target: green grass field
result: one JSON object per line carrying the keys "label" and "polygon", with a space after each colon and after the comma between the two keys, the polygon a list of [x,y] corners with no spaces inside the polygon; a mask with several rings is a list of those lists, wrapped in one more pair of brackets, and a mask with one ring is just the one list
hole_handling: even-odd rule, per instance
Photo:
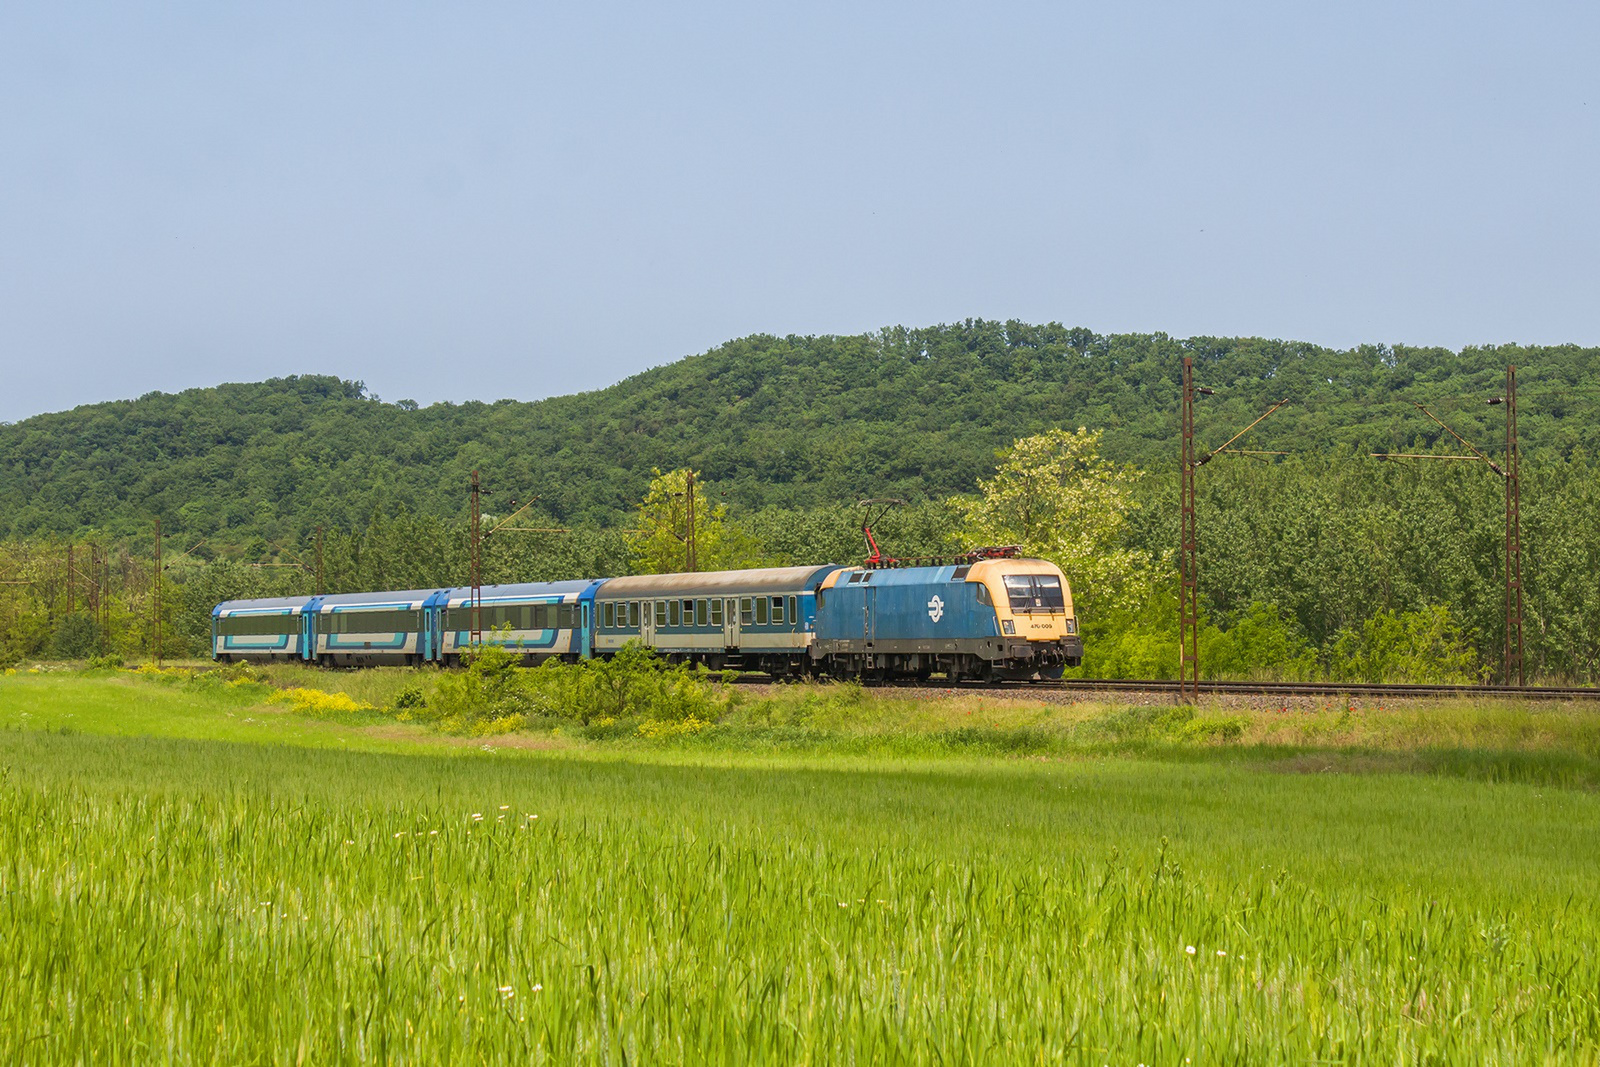
{"label": "green grass field", "polygon": [[[1200,708],[1199,719],[1238,718],[1238,731],[1170,729],[1147,711],[1091,704],[1047,710],[1026,700],[937,703],[811,691],[751,700],[708,736],[657,742],[546,731],[490,738],[440,735],[377,713],[304,716],[262,702],[257,689],[66,673],[0,678],[0,1055],[8,1062],[727,1062],[836,1063],[1595,1062],[1600,1053],[1600,814],[1594,710],[1487,706],[1328,709]],[[346,673],[327,684],[378,692],[383,676]]]}

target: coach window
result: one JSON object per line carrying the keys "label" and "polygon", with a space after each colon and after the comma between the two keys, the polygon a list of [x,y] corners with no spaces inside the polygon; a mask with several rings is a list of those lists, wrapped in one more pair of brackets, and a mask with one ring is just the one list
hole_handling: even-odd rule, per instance
{"label": "coach window", "polygon": [[680,626],[682,622],[681,607],[681,601],[675,600],[669,601],[669,625],[675,627]]}
{"label": "coach window", "polygon": [[753,602],[752,598],[747,597],[741,599],[740,614],[740,620],[742,625],[752,625],[754,620],[753,609]]}
{"label": "coach window", "polygon": [[707,599],[698,599],[695,603],[695,615],[696,625],[702,627],[706,626],[708,622],[708,615],[709,607]]}
{"label": "coach window", "polygon": [[755,623],[758,625],[766,625],[769,621],[769,610],[768,612],[769,600],[767,597],[757,597],[755,600]]}
{"label": "coach window", "polygon": [[640,607],[638,602],[629,602],[626,604],[627,614],[627,622],[626,624],[629,628],[636,629],[640,628]]}
{"label": "coach window", "polygon": [[784,598],[781,596],[772,596],[772,618],[771,620],[774,625],[782,625],[784,621]]}
{"label": "coach window", "polygon": [[602,623],[605,628],[612,629],[616,627],[616,605],[611,602],[607,602],[603,605],[602,612]]}
{"label": "coach window", "polygon": [[665,601],[658,600],[654,602],[654,612],[655,620],[654,624],[658,629],[667,626],[667,607]]}
{"label": "coach window", "polygon": [[719,627],[723,626],[723,602],[721,598],[717,598],[710,601],[710,622],[712,626]]}
{"label": "coach window", "polygon": [[788,615],[791,626],[799,623],[799,617],[797,609],[797,598],[791,595],[788,599]]}
{"label": "coach window", "polygon": [[684,626],[692,626],[694,623],[694,601],[690,599],[685,599],[682,601],[683,621]]}

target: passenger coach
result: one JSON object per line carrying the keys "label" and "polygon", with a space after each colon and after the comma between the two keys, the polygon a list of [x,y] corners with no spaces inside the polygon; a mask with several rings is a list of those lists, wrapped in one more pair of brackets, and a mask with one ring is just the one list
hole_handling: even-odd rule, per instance
{"label": "passenger coach", "polygon": [[[535,663],[555,657],[573,660],[590,656],[594,608],[594,590],[603,583],[595,580],[481,586],[479,624],[485,640],[521,654],[526,661]],[[455,665],[470,645],[472,625],[471,586],[448,590],[435,617],[440,630],[438,646],[441,661]]]}
{"label": "passenger coach", "polygon": [[315,598],[306,610],[311,616],[312,659],[324,665],[359,666],[390,664],[415,664],[437,658],[437,647],[425,619],[427,613],[449,590],[410,590],[404,591],[325,595]]}
{"label": "passenger coach", "polygon": [[316,599],[309,596],[232,601],[217,605],[212,611],[212,656],[221,663],[240,659],[263,660],[294,660],[304,658],[309,632],[304,609]]}
{"label": "passenger coach", "polygon": [[668,659],[704,663],[713,668],[759,670],[782,676],[801,674],[809,666],[808,651],[815,628],[815,588],[839,567],[828,565],[621,577],[601,581],[594,597],[599,619],[595,632],[595,654],[612,655],[630,640],[640,641]]}

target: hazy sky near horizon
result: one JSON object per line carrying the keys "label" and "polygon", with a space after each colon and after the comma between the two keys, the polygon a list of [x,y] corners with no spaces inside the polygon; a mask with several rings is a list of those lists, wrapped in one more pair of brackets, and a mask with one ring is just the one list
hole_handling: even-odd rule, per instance
{"label": "hazy sky near horizon", "polygon": [[1600,5],[1585,3],[645,4],[64,4],[0,8],[0,420],[149,392],[307,372],[361,379],[387,400],[528,399],[598,387],[748,333],[848,333],[977,317],[1062,322],[1108,332],[1272,336],[1332,344],[1600,343]]}

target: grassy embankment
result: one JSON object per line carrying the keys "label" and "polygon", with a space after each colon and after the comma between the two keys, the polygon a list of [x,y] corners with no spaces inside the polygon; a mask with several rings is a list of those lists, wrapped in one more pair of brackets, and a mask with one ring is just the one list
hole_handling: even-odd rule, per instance
{"label": "grassy embankment", "polygon": [[[702,735],[614,740],[553,728],[491,739],[442,736],[378,712],[294,714],[246,686],[48,674],[0,679],[0,960],[13,979],[0,987],[0,1049],[10,1061],[465,1059],[623,1062],[1040,1060],[1090,1063],[1347,1060],[1593,1062],[1600,1047],[1599,795],[1558,783],[1592,783],[1596,733],[1584,708],[1466,706],[1297,710],[1212,706],[1176,723],[1139,709],[966,698],[944,703],[801,689],[745,701]],[[1003,748],[944,735],[1024,730],[1054,738],[1038,759],[993,758]],[[1495,783],[1437,774],[1273,773],[1320,768],[1319,759],[1349,770],[1407,767],[1468,774],[1499,762],[1527,781]],[[380,704],[384,671],[321,676]],[[763,743],[785,716],[811,733]],[[1233,717],[1238,731],[1191,725]],[[916,736],[896,750],[890,730]]]}

